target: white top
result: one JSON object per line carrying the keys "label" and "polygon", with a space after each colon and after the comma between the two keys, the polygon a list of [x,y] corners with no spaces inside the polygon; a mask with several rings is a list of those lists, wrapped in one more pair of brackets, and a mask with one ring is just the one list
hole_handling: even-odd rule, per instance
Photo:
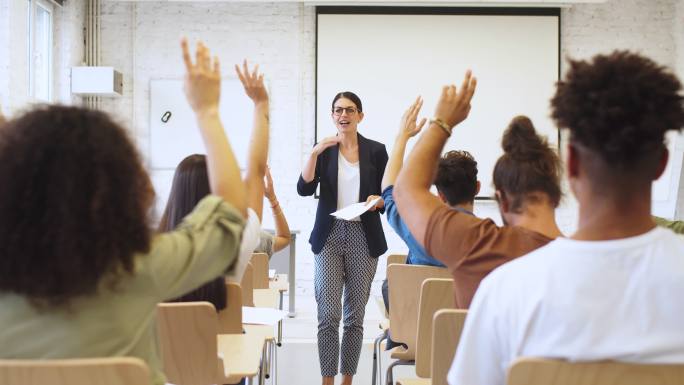
{"label": "white top", "polygon": [[241,242],[239,255],[234,267],[230,273],[225,276],[230,280],[228,281],[240,283],[246,268],[251,259],[252,255],[259,244],[261,233],[261,226],[257,215],[252,208],[247,208],[248,216],[246,224],[244,229]]}
{"label": "white top", "polygon": [[655,228],[647,233],[626,239],[606,241],[581,241],[559,238],[532,253],[501,266],[483,280],[473,300],[455,358],[448,376],[450,385],[504,385],[506,370],[515,358],[525,356],[578,360],[612,360],[646,363],[684,363],[684,237],[664,228]]}
{"label": "white top", "polygon": [[[344,157],[341,151],[338,152],[338,168],[337,199],[337,211],[352,204],[359,202],[360,180],[359,162],[351,163]],[[351,221],[360,221],[360,217],[351,218]]]}

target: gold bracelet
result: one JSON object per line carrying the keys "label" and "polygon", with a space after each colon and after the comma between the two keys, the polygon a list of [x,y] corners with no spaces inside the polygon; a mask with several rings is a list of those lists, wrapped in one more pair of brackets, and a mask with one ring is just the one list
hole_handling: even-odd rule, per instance
{"label": "gold bracelet", "polygon": [[283,210],[281,209],[276,211],[274,210],[272,211],[272,215],[275,216],[279,215],[283,213]]}
{"label": "gold bracelet", "polygon": [[447,135],[449,137],[450,137],[452,133],[453,127],[450,128],[445,122],[438,118],[435,118],[430,120],[430,124],[435,124],[439,126]]}

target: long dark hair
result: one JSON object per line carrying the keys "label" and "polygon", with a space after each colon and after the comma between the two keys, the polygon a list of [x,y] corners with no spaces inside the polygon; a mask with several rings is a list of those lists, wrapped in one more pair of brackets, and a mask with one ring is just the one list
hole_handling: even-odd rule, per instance
{"label": "long dark hair", "polygon": [[[183,218],[191,212],[200,200],[210,194],[210,190],[205,155],[193,154],[182,160],[176,168],[168,201],[159,225],[159,232],[172,231],[182,222]],[[218,311],[226,307],[226,295],[224,277],[219,277],[188,293],[169,302],[207,301],[212,303]]]}
{"label": "long dark hair", "polygon": [[504,192],[510,200],[512,212],[522,212],[526,202],[536,202],[545,198],[538,193],[544,194],[553,208],[559,205],[562,194],[560,185],[561,165],[558,155],[548,144],[546,139],[538,135],[530,119],[525,116],[517,116],[511,121],[502,138],[502,146],[504,153],[496,162],[493,173],[493,182],[496,189]]}

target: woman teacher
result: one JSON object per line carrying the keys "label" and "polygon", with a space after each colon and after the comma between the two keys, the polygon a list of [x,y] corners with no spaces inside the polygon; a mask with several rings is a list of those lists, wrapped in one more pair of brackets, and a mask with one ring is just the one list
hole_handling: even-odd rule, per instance
{"label": "woman teacher", "polygon": [[333,97],[331,118],[338,131],[336,136],[329,137],[316,144],[304,166],[297,187],[300,196],[312,196],[320,182],[320,194],[314,227],[309,240],[315,257],[315,294],[318,310],[318,348],[323,385],[334,385],[334,376],[338,373],[339,341],[339,326],[342,310],[340,302],[343,292],[344,330],[342,339],[340,371],[343,377],[342,385],[350,385],[357,368],[363,337],[363,319],[372,281],[377,267],[377,258],[388,249],[379,216],[384,210],[384,203],[381,198],[371,209],[360,216],[349,220],[343,220],[329,215],[335,211],[357,202],[369,202],[380,197],[382,179],[388,157],[384,144],[363,137],[357,131],[357,127],[364,117],[361,100],[353,92],[342,92]]}

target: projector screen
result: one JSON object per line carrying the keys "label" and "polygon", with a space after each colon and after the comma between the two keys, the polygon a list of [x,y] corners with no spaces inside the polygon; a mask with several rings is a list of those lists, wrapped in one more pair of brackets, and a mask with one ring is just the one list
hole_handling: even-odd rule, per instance
{"label": "projector screen", "polygon": [[[479,180],[483,183],[479,198],[493,197],[491,178],[494,163],[502,153],[500,142],[503,131],[514,116],[523,114],[530,117],[540,133],[546,136],[554,147],[558,145],[558,131],[549,116],[549,101],[559,76],[559,40],[560,10],[556,8],[509,8],[317,7],[316,141],[336,133],[331,114],[331,103],[335,94],[341,91],[352,91],[361,98],[365,116],[359,127],[359,132],[366,137],[384,143],[390,153],[402,114],[419,94],[425,101],[420,117],[432,118],[442,85],[453,84],[460,85],[465,71],[470,68],[479,81],[469,118],[456,128],[445,149],[461,149],[470,151],[478,161]],[[408,153],[417,139],[413,139],[406,148]]]}

